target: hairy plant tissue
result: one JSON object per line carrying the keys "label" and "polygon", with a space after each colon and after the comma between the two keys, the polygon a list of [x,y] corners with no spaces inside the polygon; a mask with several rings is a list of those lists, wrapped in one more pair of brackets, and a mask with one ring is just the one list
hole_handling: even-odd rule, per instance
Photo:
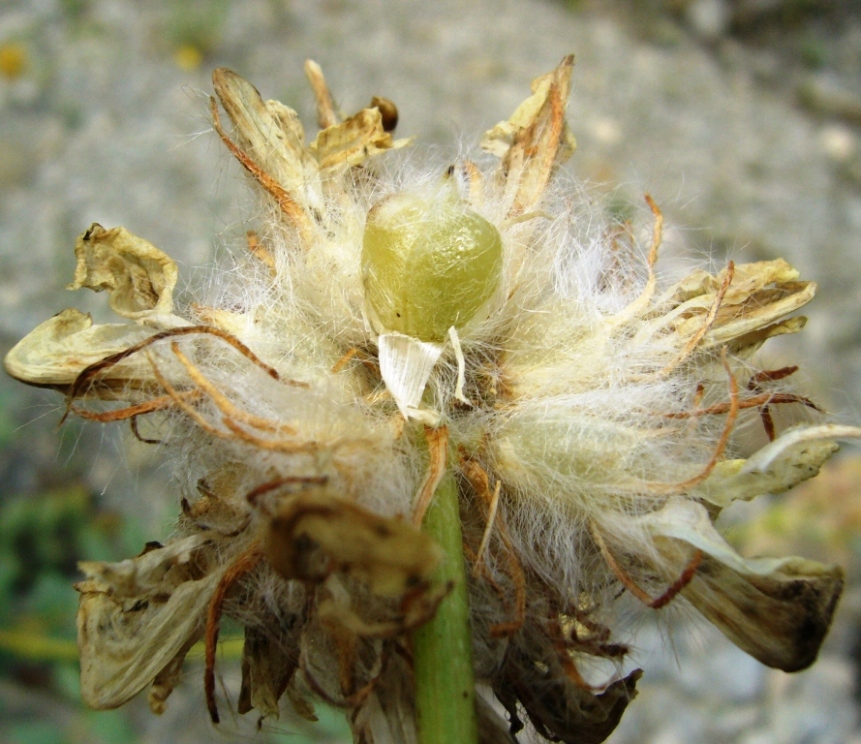
{"label": "hairy plant tissue", "polygon": [[[83,697],[94,708],[115,708],[148,687],[152,710],[163,711],[190,648],[203,639],[208,651],[204,686],[210,715],[218,721],[214,665],[220,617],[228,615],[246,628],[238,711],[311,716],[318,700],[344,707],[359,742],[416,741],[410,634],[432,618],[452,587],[434,579],[444,551],[420,526],[444,475],[455,477],[468,585],[470,627],[481,741],[507,741],[526,724],[551,741],[600,742],[610,735],[633,696],[641,671],[625,664],[628,647],[615,637],[623,607],[658,608],[686,602],[746,652],[768,666],[794,672],[814,662],[844,584],[840,569],[799,558],[743,558],[716,532],[714,520],[732,502],[783,492],[817,473],[842,439],[859,437],[861,429],[825,422],[815,403],[785,387],[796,367],[760,368],[754,353],[771,337],[801,331],[806,319],[793,314],[813,298],[815,287],[782,259],[727,266],[714,275],[702,269],[669,286],[656,275],[663,216],[650,196],[650,241],[558,179],[556,171],[576,147],[564,118],[573,60],[533,81],[531,96],[481,138],[482,156],[428,167],[395,152],[411,142],[392,138],[398,110],[383,98],[348,118],[340,116],[317,64],[305,65],[317,102],[320,131],[309,144],[297,114],[225,68],[214,71],[214,89],[232,128],[211,99],[213,129],[247,172],[266,219],[248,236],[232,271],[214,274],[206,297],[177,308],[172,297],[178,268],[167,254],[121,227],[93,225],[77,239],[73,288],[107,292],[119,322],[103,325],[70,308],[34,328],[4,359],[13,378],[65,393],[68,414],[102,422],[130,421],[137,437],[157,429],[163,451],[176,463],[178,519],[173,537],[119,563],[83,562],[78,625]],[[744,420],[763,427],[769,443],[747,457],[737,431]],[[778,432],[771,412],[778,406],[807,410],[806,422]]]}

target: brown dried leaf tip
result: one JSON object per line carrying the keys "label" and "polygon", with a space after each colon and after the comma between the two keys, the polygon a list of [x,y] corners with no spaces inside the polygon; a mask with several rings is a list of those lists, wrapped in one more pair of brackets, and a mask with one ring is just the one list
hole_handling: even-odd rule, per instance
{"label": "brown dried leaf tip", "polygon": [[[843,439],[861,436],[859,428],[823,423],[816,403],[785,388],[795,367],[759,370],[755,353],[770,337],[801,331],[805,318],[793,314],[811,299],[816,288],[782,260],[728,266],[715,276],[699,270],[672,286],[662,286],[656,271],[664,218],[650,196],[651,243],[557,183],[555,172],[576,146],[565,120],[573,60],[532,82],[532,93],[511,117],[484,134],[482,160],[427,166],[436,176],[391,152],[409,143],[392,137],[398,109],[385,98],[346,118],[337,109],[318,65],[306,64],[322,130],[308,143],[297,114],[227,69],[212,76],[228,125],[212,99],[213,128],[253,181],[265,217],[239,250],[233,270],[212,276],[210,296],[175,309],[176,264],[160,250],[122,229],[94,225],[77,240],[74,289],[106,290],[119,322],[104,326],[71,308],[40,325],[6,355],[6,370],[19,380],[65,393],[68,413],[103,422],[129,419],[137,436],[169,448],[176,463],[180,512],[174,537],[120,563],[84,563],[78,624],[84,699],[94,708],[114,708],[149,686],[152,710],[163,711],[190,647],[202,639],[207,649],[205,688],[211,717],[218,720],[215,661],[220,618],[226,614],[246,627],[238,710],[276,717],[285,710],[312,720],[315,699],[346,708],[358,742],[416,741],[409,631],[429,619],[450,588],[432,581],[441,551],[417,526],[447,470],[457,474],[477,677],[507,712],[508,722],[479,694],[482,741],[507,741],[526,721],[545,739],[583,744],[603,741],[618,723],[641,673],[627,665],[628,647],[612,637],[619,611],[633,598],[646,612],[687,601],[745,651],[771,666],[794,671],[813,663],[843,586],[840,569],[797,558],[742,558],[716,532],[713,519],[733,502],[785,491],[817,473]],[[426,339],[383,326],[365,294],[369,282],[395,325],[406,311],[410,328],[437,328]],[[750,417],[764,428],[765,447],[751,453],[734,433]],[[778,406],[806,414],[808,422],[780,432],[771,412]],[[453,319],[445,335],[438,332],[441,317]]]}

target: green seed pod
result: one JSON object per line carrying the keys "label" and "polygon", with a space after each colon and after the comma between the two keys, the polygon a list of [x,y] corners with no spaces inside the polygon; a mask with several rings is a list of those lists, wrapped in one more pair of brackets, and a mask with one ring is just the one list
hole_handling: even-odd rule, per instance
{"label": "green seed pod", "polygon": [[496,291],[502,271],[502,240],[497,228],[448,191],[430,197],[412,193],[397,194],[381,200],[369,211],[363,239],[362,274],[369,314],[377,332],[397,332],[425,341],[440,342],[446,339],[449,327],[461,328],[475,317]]}

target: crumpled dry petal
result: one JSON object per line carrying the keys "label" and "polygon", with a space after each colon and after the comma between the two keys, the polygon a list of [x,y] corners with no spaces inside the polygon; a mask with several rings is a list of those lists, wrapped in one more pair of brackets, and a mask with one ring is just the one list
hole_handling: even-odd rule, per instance
{"label": "crumpled dry petal", "polygon": [[78,643],[80,654],[82,696],[87,705],[97,709],[108,709],[120,706],[155,680],[157,689],[153,696],[154,708],[159,711],[177,678],[181,660],[203,633],[207,605],[224,571],[223,567],[209,565],[204,550],[209,543],[224,539],[216,533],[201,532],[172,542],[165,546],[152,546],[139,557],[116,563],[85,562],[79,565],[88,578],[75,586],[81,595],[78,613]]}
{"label": "crumpled dry petal", "polygon": [[377,107],[361,110],[341,123],[320,131],[315,141],[308,148],[316,157],[321,170],[344,168],[361,164],[371,157],[389,149],[402,147],[409,143],[408,138],[394,141],[390,133],[384,131],[381,114]]}
{"label": "crumpled dry petal", "polygon": [[[177,266],[171,258],[148,242],[119,227],[108,229],[94,223],[87,231],[78,237],[75,249],[77,260],[74,281],[67,287],[73,290],[85,287],[98,292],[108,290],[110,307],[121,317],[137,321],[133,324],[93,324],[91,316],[71,308],[63,311],[38,326],[10,350],[3,362],[9,375],[27,384],[68,389],[87,367],[131,347],[152,335],[152,329],[162,330],[188,326],[189,322],[173,313],[172,292],[177,280]],[[141,387],[141,382],[152,380],[151,366],[143,356],[133,356],[116,363],[100,378],[98,390],[89,390],[84,394],[112,398],[129,386],[132,390]]]}
{"label": "crumpled dry petal", "polygon": [[[732,280],[722,299],[713,323],[699,347],[703,351],[727,345],[734,349],[745,348],[748,352],[753,350],[749,334],[757,333],[805,305],[813,298],[816,288],[815,283],[797,281],[799,272],[782,259],[776,260],[737,265],[734,269]],[[700,329],[703,317],[713,305],[726,275],[726,268],[713,277],[704,271],[696,271],[680,282],[670,291],[673,308],[664,315],[667,320],[674,319],[673,330],[680,337],[691,336]],[[760,343],[770,336],[801,330],[797,320],[794,325],[783,324],[761,339]]]}
{"label": "crumpled dry petal", "polygon": [[[298,666],[298,633],[278,633],[276,637],[277,618],[273,617],[270,627],[246,627],[242,661],[242,683],[237,705],[238,712],[243,715],[253,709],[257,710],[262,717],[279,717],[279,707],[278,702],[287,689]],[[313,708],[304,708],[301,712],[313,718]]]}
{"label": "crumpled dry petal", "polygon": [[690,558],[691,548],[702,551],[703,557],[690,583],[681,590],[682,595],[722,632],[743,650],[766,665],[788,671],[799,671],[813,663],[829,626],[844,584],[842,569],[795,557],[779,559],[763,558],[743,559],[716,532],[705,506],[677,497],[669,500],[663,508],[637,520],[653,538],[662,557],[679,575]]}
{"label": "crumpled dry petal", "polygon": [[173,311],[172,293],[178,277],[176,264],[171,258],[147,241],[132,234],[121,226],[107,230],[98,224],[94,224],[77,239],[75,249],[77,264],[73,281],[67,288],[73,290],[84,287],[97,291],[110,291],[110,308],[122,317],[145,322],[163,316],[170,316]]}

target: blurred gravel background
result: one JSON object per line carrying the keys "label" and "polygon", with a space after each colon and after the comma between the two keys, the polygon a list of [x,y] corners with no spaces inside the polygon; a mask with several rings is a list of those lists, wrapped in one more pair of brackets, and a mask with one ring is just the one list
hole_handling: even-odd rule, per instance
{"label": "blurred gravel background", "polygon": [[[238,240],[254,214],[239,171],[210,130],[206,106],[212,68],[227,65],[313,122],[312,100],[300,69],[308,56],[320,62],[344,111],[353,112],[378,93],[394,100],[402,113],[398,132],[448,152],[476,145],[480,133],[508,115],[526,95],[530,79],[552,68],[569,51],[577,55],[569,118],[580,145],[569,169],[632,215],[644,214],[643,191],[653,194],[669,223],[664,265],[691,266],[691,257],[750,261],[783,256],[821,286],[804,333],[770,349],[776,368],[785,350],[802,360],[805,389],[847,420],[861,420],[861,12],[857,0],[562,0],[381,1],[180,0],[4,0],[0,7],[0,353],[51,314],[71,305],[105,318],[102,298],[64,293],[74,265],[73,239],[93,222],[125,226],[177,258],[187,284]],[[617,744],[784,744],[861,742],[855,701],[861,519],[859,460],[848,457],[818,483],[777,504],[761,506],[737,537],[751,550],[798,550],[847,564],[851,581],[836,627],[817,666],[795,677],[766,670],[706,628],[685,623],[640,626],[636,641],[646,673],[640,695],[611,741]],[[0,377],[0,633],[24,630],[50,638],[74,639],[74,565],[77,558],[125,558],[170,527],[162,507],[171,482],[143,448],[121,456],[111,433],[71,423],[57,433],[58,399]],[[88,713],[77,704],[74,660],[64,646],[12,650],[0,634],[0,741],[23,744],[211,741],[195,665],[163,718],[153,718],[140,704],[118,713]],[[316,734],[288,723],[258,735],[252,722],[231,724],[221,740],[342,741],[346,729],[327,713]]]}

